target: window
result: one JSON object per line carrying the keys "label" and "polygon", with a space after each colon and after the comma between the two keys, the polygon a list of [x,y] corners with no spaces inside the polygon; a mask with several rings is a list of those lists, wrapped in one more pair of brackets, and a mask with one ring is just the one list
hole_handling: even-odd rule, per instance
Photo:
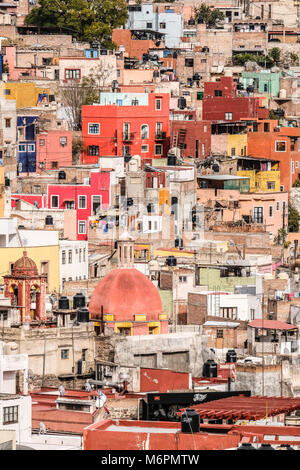
{"label": "window", "polygon": [[219,312],[220,316],[224,318],[231,319],[237,319],[237,307],[220,307]]}
{"label": "window", "polygon": [[295,164],[294,166],[294,161],[291,161],[291,173],[294,174]]}
{"label": "window", "polygon": [[149,126],[145,124],[141,126],[141,139],[149,139]]}
{"label": "window", "polygon": [[161,110],[161,99],[156,99],[155,102],[155,109],[157,110]]}
{"label": "window", "polygon": [[86,250],[84,247],[83,252],[83,262],[86,262]]}
{"label": "window", "polygon": [[230,112],[226,112],[225,115],[225,120],[232,120],[232,113]]}
{"label": "window", "polygon": [[187,276],[179,276],[179,282],[182,283],[186,283],[187,281]]}
{"label": "window", "polygon": [[194,59],[192,58],[186,58],[185,61],[185,67],[193,67],[194,65]]}
{"label": "window", "polygon": [[166,23],[160,23],[159,25],[160,29],[166,29]]}
{"label": "window", "polygon": [[41,186],[39,185],[34,185],[33,188],[33,193],[38,194],[41,192]]}
{"label": "window", "polygon": [[45,139],[40,139],[39,144],[40,146],[44,146],[45,144]]}
{"label": "window", "polygon": [[61,359],[69,359],[69,349],[62,349],[61,352]]}
{"label": "window", "polygon": [[4,95],[10,95],[11,94],[11,90],[7,89],[4,90]]}
{"label": "window", "polygon": [[82,195],[80,196],[78,196],[78,208],[81,209],[86,209],[86,196]]}
{"label": "window", "polygon": [[295,167],[298,168],[299,168],[299,161],[295,161]]}
{"label": "window", "polygon": [[65,79],[80,79],[81,77],[81,73],[80,69],[65,69]]}
{"label": "window", "polygon": [[11,119],[9,118],[5,118],[5,126],[6,128],[10,128],[11,126]]}
{"label": "window", "polygon": [[96,215],[97,213],[101,208],[101,196],[95,195],[93,195],[92,198],[92,215]]}
{"label": "window", "polygon": [[283,192],[284,192],[284,186],[282,185],[280,185],[280,191]]}
{"label": "window", "polygon": [[223,330],[221,329],[217,329],[217,338],[223,338]]}
{"label": "window", "polygon": [[276,209],[277,211],[280,210],[280,202],[277,202],[276,205]]}
{"label": "window", "polygon": [[59,196],[54,195],[52,196],[51,197],[51,208],[58,208],[59,206]]}
{"label": "window", "polygon": [[275,151],[278,152],[286,152],[286,142],[284,141],[276,141],[275,147]]}
{"label": "window", "polygon": [[146,28],[148,29],[152,29],[152,22],[151,24],[150,22],[146,24]]}
{"label": "window", "polygon": [[69,210],[75,209],[75,202],[73,201],[65,201],[65,207],[68,211]]}
{"label": "window", "polygon": [[142,153],[146,153],[150,150],[148,150],[148,145],[142,145],[141,147],[141,151]]}
{"label": "window", "polygon": [[231,148],[231,156],[235,156],[236,152],[236,149],[235,148]]}
{"label": "window", "polygon": [[273,206],[269,206],[269,217],[273,217]]}
{"label": "window", "polygon": [[99,156],[99,146],[89,146],[88,149],[88,155],[91,156]]}
{"label": "window", "polygon": [[4,321],[8,319],[8,311],[4,311],[0,312],[0,320]]}
{"label": "window", "polygon": [[259,223],[263,223],[263,207],[254,207],[253,216],[254,222]]}
{"label": "window", "polygon": [[131,105],[134,106],[138,106],[139,104],[139,100],[138,99],[134,99],[131,101]]}
{"label": "window", "polygon": [[12,406],[8,407],[4,407],[3,410],[3,422],[4,426],[6,424],[18,423],[18,406]]}
{"label": "window", "polygon": [[273,181],[268,181],[267,184],[267,189],[270,190],[274,190],[275,188],[275,182]]}
{"label": "window", "polygon": [[128,140],[130,136],[130,123],[123,123],[123,138],[124,140]]}
{"label": "window", "polygon": [[62,264],[66,264],[66,252],[64,249],[62,252]]}
{"label": "window", "polygon": [[82,255],[82,249],[79,249],[79,263],[81,263]]}
{"label": "window", "polygon": [[157,144],[156,146],[155,144],[155,155],[162,155],[162,146],[161,144]]}
{"label": "window", "polygon": [[58,162],[56,161],[52,161],[51,164],[51,168],[54,169],[58,168]]}
{"label": "window", "polygon": [[67,145],[67,137],[60,137],[60,145],[64,147],[65,146]]}
{"label": "window", "polygon": [[222,97],[222,90],[215,90],[214,93],[215,97]]}
{"label": "window", "polygon": [[120,77],[121,73],[120,69],[117,69],[117,77]]}
{"label": "window", "polygon": [[71,264],[72,264],[72,250],[69,250],[68,253],[68,263]]}
{"label": "window", "polygon": [[264,123],[264,132],[269,132],[269,123]]}
{"label": "window", "polygon": [[204,157],[205,153],[205,145],[203,142],[202,147],[202,154]]}
{"label": "window", "polygon": [[88,126],[88,134],[100,134],[100,124],[96,123],[89,123]]}
{"label": "window", "polygon": [[81,234],[86,234],[86,221],[79,221],[78,224],[78,233]]}
{"label": "window", "polygon": [[253,321],[255,317],[255,309],[250,309],[250,315],[251,321]]}
{"label": "window", "polygon": [[87,351],[87,349],[82,349],[82,361],[86,361]]}

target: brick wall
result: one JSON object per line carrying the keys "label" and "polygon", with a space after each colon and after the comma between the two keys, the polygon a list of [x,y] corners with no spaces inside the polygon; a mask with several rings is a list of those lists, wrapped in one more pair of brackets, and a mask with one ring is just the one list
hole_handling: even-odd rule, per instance
{"label": "brick wall", "polygon": [[160,281],[159,286],[161,290],[172,290],[173,286],[173,274],[172,272],[162,271],[160,273]]}
{"label": "brick wall", "polygon": [[207,296],[202,294],[196,293],[190,293],[188,294],[187,317],[187,324],[202,324],[206,321],[207,307]]}

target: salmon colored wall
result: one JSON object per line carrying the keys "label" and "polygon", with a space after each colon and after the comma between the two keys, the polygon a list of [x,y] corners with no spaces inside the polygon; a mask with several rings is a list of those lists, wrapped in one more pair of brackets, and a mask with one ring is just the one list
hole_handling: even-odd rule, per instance
{"label": "salmon colored wall", "polygon": [[190,373],[184,373],[176,372],[169,370],[161,370],[157,369],[141,368],[140,371],[140,392],[152,391],[156,391],[161,393],[165,393],[171,390],[188,390],[190,381]]}

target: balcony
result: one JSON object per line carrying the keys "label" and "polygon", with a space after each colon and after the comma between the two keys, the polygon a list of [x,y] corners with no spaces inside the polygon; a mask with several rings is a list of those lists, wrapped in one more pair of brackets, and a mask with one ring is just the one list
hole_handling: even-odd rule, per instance
{"label": "balcony", "polygon": [[123,141],[127,142],[132,141],[133,141],[134,137],[134,134],[129,132],[124,132],[123,135]]}
{"label": "balcony", "polygon": [[160,132],[156,132],[155,136],[155,140],[165,140],[166,138],[166,132],[164,132],[158,131]]}

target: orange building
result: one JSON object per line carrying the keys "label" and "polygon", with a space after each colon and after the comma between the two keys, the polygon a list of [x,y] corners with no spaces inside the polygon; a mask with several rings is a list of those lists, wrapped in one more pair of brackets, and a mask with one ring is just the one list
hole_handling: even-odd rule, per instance
{"label": "orange building", "polygon": [[248,146],[248,155],[255,157],[260,157],[269,158],[280,162],[280,190],[289,192],[295,181],[299,178],[300,150],[300,128],[294,127],[279,127],[276,120],[253,121],[247,130]]}

